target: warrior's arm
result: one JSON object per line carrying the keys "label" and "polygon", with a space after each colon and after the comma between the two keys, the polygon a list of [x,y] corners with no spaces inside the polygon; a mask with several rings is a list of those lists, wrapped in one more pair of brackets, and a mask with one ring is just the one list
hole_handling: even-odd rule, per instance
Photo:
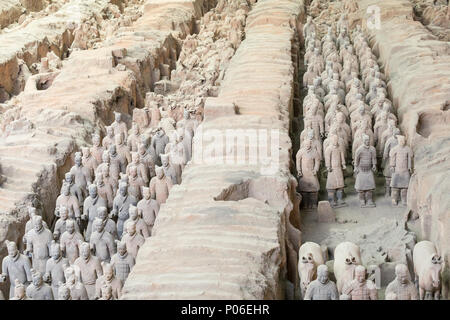
{"label": "warrior's arm", "polygon": [[305,293],[304,300],[312,300],[313,290],[314,292],[314,286],[310,284],[307,288],[306,292]]}

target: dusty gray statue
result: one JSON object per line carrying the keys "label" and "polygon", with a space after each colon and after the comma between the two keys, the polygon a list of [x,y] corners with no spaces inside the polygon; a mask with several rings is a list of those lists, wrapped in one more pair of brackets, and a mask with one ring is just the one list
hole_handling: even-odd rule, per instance
{"label": "dusty gray statue", "polygon": [[395,268],[395,272],[396,278],[391,282],[389,284],[386,289],[385,294],[387,297],[391,293],[395,293],[396,300],[418,300],[419,298],[417,289],[414,284],[410,279],[409,271],[406,265],[402,264],[397,264]]}
{"label": "dusty gray statue", "polygon": [[376,151],[374,147],[370,145],[370,140],[369,136],[365,135],[363,137],[363,144],[356,150],[355,159],[355,168],[354,172],[356,176],[355,188],[359,195],[360,203],[362,208],[369,207],[375,207],[375,203],[373,201],[373,192],[375,189],[375,184],[374,173],[376,170]]}
{"label": "dusty gray statue", "polygon": [[77,277],[74,267],[70,266],[65,269],[64,273],[66,281],[65,285],[67,286],[70,291],[70,295],[72,300],[89,300],[88,295],[85,287],[83,284]]}
{"label": "dusty gray statue", "polygon": [[90,245],[96,257],[102,262],[109,262],[111,258],[116,252],[115,244],[113,236],[105,230],[103,222],[100,218],[95,218],[93,225],[93,231],[90,240]]}
{"label": "dusty gray statue", "polygon": [[127,252],[132,255],[135,260],[139,250],[143,245],[145,240],[143,236],[136,231],[136,225],[135,221],[128,221],[126,225],[126,232],[123,236],[122,241],[126,243],[127,248]]}
{"label": "dusty gray statue", "polygon": [[316,149],[312,148],[311,140],[305,138],[302,148],[298,152],[296,156],[296,164],[299,180],[299,190],[303,198],[303,201],[306,209],[317,208],[318,192],[320,188],[319,182],[317,177],[317,173],[319,169],[320,163],[320,157]]}
{"label": "dusty gray statue", "polygon": [[70,264],[73,264],[75,260],[79,257],[80,247],[79,249],[80,242],[84,241],[83,237],[76,227],[76,223],[72,220],[68,220],[66,224],[66,231],[61,235],[60,240],[60,245],[61,249],[64,253]]}
{"label": "dusty gray statue", "polygon": [[116,241],[117,247],[117,252],[111,259],[111,264],[114,270],[116,276],[124,283],[132,269],[135,263],[135,260],[133,256],[127,252],[127,247],[126,242]]}
{"label": "dusty gray statue", "polygon": [[411,174],[413,170],[412,167],[412,160],[413,154],[411,148],[405,144],[405,137],[400,135],[397,136],[398,145],[391,149],[389,156],[391,170],[392,176],[390,187],[392,188],[392,205],[397,206],[399,198],[399,194],[400,192],[402,205],[405,206],[407,205],[407,193]]}
{"label": "dusty gray statue", "polygon": [[165,147],[169,142],[169,138],[165,133],[163,129],[164,128],[159,127],[156,132],[156,133],[153,137],[151,143],[152,148],[155,150],[156,158],[155,164],[159,166],[161,165],[161,162],[160,155],[164,153]]}
{"label": "dusty gray statue", "polygon": [[123,284],[121,280],[115,276],[113,267],[110,263],[102,262],[103,271],[103,275],[97,279],[96,284],[96,298],[99,299],[102,297],[102,292],[101,288],[106,284],[111,286],[114,299],[118,300],[120,297]]}
{"label": "dusty gray statue", "polygon": [[48,259],[46,265],[46,271],[43,278],[46,282],[51,284],[51,287],[53,292],[53,296],[56,297],[58,296],[59,284],[61,283],[65,283],[64,270],[69,264],[68,260],[62,256],[60,245],[54,241],[53,241],[51,245],[51,258]]}
{"label": "dusty gray statue", "polygon": [[28,286],[26,290],[26,294],[29,299],[36,300],[54,300],[53,292],[51,287],[43,281],[43,278],[41,273],[33,269],[31,270],[32,274],[32,283]]}
{"label": "dusty gray statue", "polygon": [[304,300],[339,300],[339,294],[335,283],[329,280],[328,273],[328,267],[325,265],[319,265],[317,268],[317,279],[312,281],[309,285],[306,291],[305,295]]}
{"label": "dusty gray statue", "polygon": [[74,182],[76,186],[80,189],[84,197],[88,196],[87,195],[87,186],[92,183],[93,179],[91,175],[91,170],[83,165],[82,162],[82,155],[80,152],[76,152],[75,155],[75,164],[70,170],[70,172],[74,178]]}
{"label": "dusty gray statue", "polygon": [[139,214],[142,218],[146,224],[148,229],[148,235],[151,235],[154,223],[159,211],[159,205],[156,200],[152,199],[151,195],[150,188],[144,187],[142,189],[143,199],[138,202],[137,206]]}
{"label": "dusty gray statue", "polygon": [[137,207],[132,205],[131,205],[129,209],[129,213],[130,217],[129,218],[125,223],[126,224],[129,222],[134,222],[136,226],[136,232],[141,235],[145,238],[149,237],[149,233],[147,224],[146,223],[140,215]]}
{"label": "dusty gray statue", "polygon": [[89,300],[93,300],[95,297],[95,282],[103,273],[100,261],[96,256],[91,255],[91,249],[89,243],[81,243],[80,257],[75,260],[74,265],[80,269],[80,281],[82,282],[86,289]]}
{"label": "dusty gray statue", "polygon": [[87,241],[89,241],[92,231],[92,225],[94,220],[97,216],[97,211],[99,207],[107,207],[107,203],[105,199],[101,198],[98,194],[97,187],[94,183],[89,186],[89,195],[84,202],[82,219],[85,221],[88,220],[88,222],[85,236]]}
{"label": "dusty gray statue", "polygon": [[50,246],[53,239],[53,235],[51,231],[43,227],[42,217],[38,216],[33,216],[33,222],[34,228],[26,235],[27,239],[27,244],[26,249],[24,253],[28,255],[32,256],[32,265],[35,270],[43,274],[45,273],[46,264],[48,259],[50,256]]}
{"label": "dusty gray statue", "polygon": [[97,210],[97,218],[101,219],[101,220],[104,225],[104,230],[108,232],[112,235],[113,239],[116,240],[118,239],[116,223],[111,219],[110,219],[106,208],[104,207],[99,207]]}
{"label": "dusty gray statue", "polygon": [[111,217],[118,217],[117,224],[117,232],[119,239],[122,237],[124,227],[124,223],[129,217],[129,206],[132,205],[137,206],[137,200],[132,196],[128,194],[128,184],[121,182],[119,185],[119,192],[116,196],[114,200],[113,209],[111,212]]}
{"label": "dusty gray statue", "polygon": [[[344,177],[343,170],[346,170],[345,155],[343,149],[339,145],[339,140],[337,135],[331,136],[331,144],[325,151],[325,164],[327,168],[328,174],[327,179],[326,188],[328,192],[328,200],[332,207],[340,207],[345,205],[343,198],[343,190],[345,186],[344,181]],[[337,198],[336,202],[335,194]]]}
{"label": "dusty gray statue", "polygon": [[14,296],[15,288],[17,281],[18,281],[26,287],[32,280],[31,269],[31,264],[29,259],[26,255],[22,254],[18,251],[16,243],[11,241],[6,240],[5,243],[7,248],[8,254],[2,261],[2,273],[0,277],[0,283],[5,282],[7,278],[9,278],[10,284],[10,289],[9,296],[10,298]]}
{"label": "dusty gray statue", "polygon": [[377,290],[375,284],[370,280],[366,280],[366,270],[364,266],[359,265],[355,268],[354,275],[355,273],[354,279],[344,284],[342,291],[342,297],[340,297],[340,300],[377,300]]}

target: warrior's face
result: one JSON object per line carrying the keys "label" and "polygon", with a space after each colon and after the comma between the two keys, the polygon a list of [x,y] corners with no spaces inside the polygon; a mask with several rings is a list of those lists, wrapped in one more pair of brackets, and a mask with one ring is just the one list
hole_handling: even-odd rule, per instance
{"label": "warrior's face", "polygon": [[8,256],[11,258],[14,258],[18,253],[17,245],[15,243],[12,243],[8,244],[7,248],[8,252]]}
{"label": "warrior's face", "polygon": [[93,143],[94,146],[98,147],[100,144],[100,137],[98,135],[94,135],[92,139]]}
{"label": "warrior's face", "polygon": [[121,114],[119,113],[115,113],[115,120],[116,122],[120,122],[121,120]]}

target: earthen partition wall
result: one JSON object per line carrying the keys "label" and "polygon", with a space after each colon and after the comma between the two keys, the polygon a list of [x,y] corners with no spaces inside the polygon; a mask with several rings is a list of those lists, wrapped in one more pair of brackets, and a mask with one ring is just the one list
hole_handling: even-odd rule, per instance
{"label": "earthen partition wall", "polygon": [[[202,155],[187,166],[183,172],[182,184],[172,187],[168,200],[162,207],[156,220],[152,235],[139,251],[136,264],[124,285],[123,299],[281,299],[285,297],[285,279],[297,284],[297,255],[301,232],[288,221],[296,221],[292,217],[298,203],[295,193],[296,182],[290,172],[292,146],[289,134],[290,121],[293,114],[294,83],[297,70],[298,46],[297,24],[305,19],[304,2],[297,0],[267,0],[257,2],[249,13],[246,24],[245,37],[231,61],[217,98],[208,98],[205,107],[205,119],[197,131],[194,140],[194,152]],[[252,165],[250,161],[240,164],[233,163],[234,155],[232,150],[224,148],[225,160],[222,164],[216,154],[206,152],[221,143],[220,134],[230,130],[236,134],[240,129],[243,134],[251,129],[278,132],[278,142],[274,134],[270,144],[279,150],[277,169],[273,172],[262,174],[260,162]],[[248,141],[249,148],[255,145]]]}

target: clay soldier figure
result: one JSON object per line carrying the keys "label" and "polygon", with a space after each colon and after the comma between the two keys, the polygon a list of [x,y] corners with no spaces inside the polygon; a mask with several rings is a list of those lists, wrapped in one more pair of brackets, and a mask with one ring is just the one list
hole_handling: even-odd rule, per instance
{"label": "clay soldier figure", "polygon": [[154,223],[159,211],[159,205],[156,200],[152,199],[150,189],[146,187],[142,188],[143,199],[138,202],[137,206],[139,214],[142,218],[146,224],[148,229],[148,234],[151,235]]}
{"label": "clay soldier figure", "polygon": [[303,39],[307,39],[306,38],[311,36],[312,32],[316,32],[317,29],[315,24],[312,20],[312,17],[310,16],[307,17],[307,21],[306,23],[303,27]]}
{"label": "clay soldier figure", "polygon": [[151,194],[156,196],[155,198],[159,205],[166,202],[169,195],[170,190],[173,186],[171,178],[165,176],[163,168],[156,166],[156,176],[151,179],[149,186]]}
{"label": "clay soldier figure", "polygon": [[97,177],[99,173],[103,172],[104,167],[109,166],[110,166],[111,160],[110,162],[109,152],[110,151],[106,150],[102,153],[102,160],[99,164],[95,172],[95,176]]}
{"label": "clay soldier figure", "polygon": [[304,300],[339,300],[339,295],[336,284],[329,280],[328,273],[328,269],[326,265],[319,265],[317,268],[317,279],[312,281],[309,285],[306,291],[305,295]]}
{"label": "clay soldier figure", "polygon": [[137,167],[133,165],[130,168],[130,173],[128,176],[128,183],[129,187],[128,189],[129,195],[133,196],[136,199],[140,199],[142,198],[141,193],[141,188],[146,185],[145,184],[143,180],[138,174]]}
{"label": "clay soldier figure", "polygon": [[75,195],[70,194],[70,188],[68,184],[64,183],[63,184],[61,192],[56,201],[55,216],[60,218],[61,214],[59,211],[61,207],[65,207],[68,211],[68,217],[76,220],[79,224],[81,215],[80,210],[78,199]]}
{"label": "clay soldier figure", "polygon": [[123,120],[122,122],[122,117],[121,113],[117,112],[114,112],[115,117],[115,121],[111,124],[111,126],[114,132],[115,137],[116,136],[120,134],[125,142],[128,138],[128,131],[126,123]]}
{"label": "clay soldier figure", "polygon": [[173,185],[178,184],[180,182],[175,169],[174,166],[170,163],[168,154],[162,154],[160,155],[161,159],[162,167],[164,171],[165,176],[170,178]]}
{"label": "clay soldier figure", "polygon": [[103,262],[101,264],[103,268],[103,275],[97,279],[96,284],[96,299],[102,298],[102,289],[101,291],[102,286],[107,285],[111,286],[112,290],[112,295],[116,301],[120,298],[123,284],[121,280],[114,275],[114,270],[111,264]]}
{"label": "clay soldier figure", "polygon": [[152,103],[150,104],[151,110],[151,119],[150,126],[151,128],[155,128],[158,126],[160,119],[161,121],[161,116],[159,108],[157,103]]}
{"label": "clay soldier figure", "polygon": [[16,243],[11,241],[6,240],[5,243],[7,247],[8,255],[3,258],[2,265],[2,273],[0,277],[0,283],[5,282],[8,276],[10,283],[10,287],[9,298],[13,297],[15,291],[16,281],[18,281],[26,286],[32,281],[31,268],[31,264],[29,258],[18,251]]}
{"label": "clay soldier figure", "polygon": [[111,126],[107,126],[106,129],[106,135],[103,139],[102,142],[102,146],[107,150],[108,150],[110,146],[114,144],[114,139],[115,133],[114,135],[114,130]]}
{"label": "clay soldier figure", "polygon": [[104,176],[102,172],[101,172],[97,175],[96,180],[96,184],[97,190],[99,197],[105,200],[109,209],[113,208],[112,207],[115,193],[114,192],[111,184],[110,183],[106,184],[104,180]]}
{"label": "clay soldier figure", "polygon": [[317,207],[317,201],[318,193],[320,186],[318,181],[317,174],[320,164],[320,158],[318,152],[313,147],[312,149],[311,140],[307,139],[304,142],[304,146],[299,150],[296,156],[296,163],[299,180],[299,189],[305,203],[305,207],[308,209]]}
{"label": "clay soldier figure", "polygon": [[[53,236],[55,240],[59,240],[60,236],[66,231],[66,223],[69,221],[75,221],[69,218],[69,217],[67,208],[62,206],[59,210],[60,216],[60,217],[56,222],[54,229]],[[78,224],[75,223],[75,230],[79,233],[79,229]]]}
{"label": "clay soldier figure", "polygon": [[12,300],[28,300],[28,298],[26,295],[26,287],[17,279],[16,278],[15,283],[14,296],[9,299]]}
{"label": "clay soldier figure", "polygon": [[85,242],[81,244],[81,253],[80,257],[75,260],[74,265],[80,268],[80,281],[84,284],[90,301],[95,298],[95,282],[103,273],[99,259],[91,254],[90,247],[89,243]]}
{"label": "clay soldier figure", "polygon": [[305,124],[306,126],[306,122],[311,122],[314,133],[316,137],[324,137],[324,120],[322,116],[317,113],[318,107],[317,109],[317,105],[313,105],[305,117]]}
{"label": "clay soldier figure", "polygon": [[[116,193],[118,188],[118,177],[117,179],[111,176],[110,173],[110,166],[108,163],[103,169],[101,172],[101,173],[103,177],[103,182],[111,187],[113,195],[113,200]],[[112,202],[111,205],[112,207]]]}
{"label": "clay soldier figure", "polygon": [[101,288],[101,297],[97,300],[116,300],[113,295],[113,291],[112,286],[108,284],[104,284]]}
{"label": "clay soldier figure", "polygon": [[369,145],[370,141],[369,136],[365,135],[363,137],[363,145],[358,148],[355,155],[355,169],[354,171],[356,175],[355,189],[359,194],[359,196],[361,207],[375,207],[375,203],[373,201],[373,191],[375,188],[374,172],[376,171],[376,151],[374,147]]}
{"label": "clay soldier figure", "polygon": [[54,300],[53,292],[51,287],[43,281],[42,274],[38,271],[31,269],[32,277],[32,283],[27,287],[26,291],[26,295],[27,295],[29,299],[36,300]]}
{"label": "clay soldier figure", "polygon": [[[154,160],[156,157],[156,155],[151,155],[148,151],[144,144],[140,144],[138,148],[139,158],[140,158],[140,162],[144,164],[144,165],[147,169],[149,175],[149,179],[150,179],[156,175],[155,170],[155,164]],[[153,150],[152,148],[149,149]]]}
{"label": "clay soldier figure", "polygon": [[[66,184],[69,189],[69,193],[77,198],[79,206],[84,203],[84,194],[77,184],[76,186],[74,181],[74,177],[71,172],[67,172],[65,175],[65,179],[63,180],[62,187]],[[70,206],[66,204],[67,205],[65,206],[69,208],[69,213],[70,215]],[[62,193],[62,188],[61,190],[61,195]]]}
{"label": "clay soldier figure", "polygon": [[53,291],[53,296],[56,297],[58,296],[59,283],[65,283],[64,271],[65,267],[69,265],[68,259],[62,257],[61,249],[59,244],[53,241],[51,245],[51,258],[48,259],[46,265],[46,272],[44,275],[44,280],[50,284]]}
{"label": "clay soldier figure", "polygon": [[169,139],[167,135],[165,133],[162,127],[158,127],[156,133],[153,137],[151,143],[152,148],[155,150],[156,158],[155,164],[160,166],[161,162],[160,155],[164,153],[165,147],[168,142],[169,144]]}
{"label": "clay soldier figure", "polygon": [[349,282],[345,284],[342,290],[342,294],[350,297],[350,300],[377,300],[377,290],[375,284],[370,280],[366,280],[366,270],[364,266],[358,265],[355,269],[355,278]]}
{"label": "clay soldier figure", "polygon": [[82,150],[82,163],[83,167],[89,170],[89,173],[92,181],[95,176],[95,171],[98,166],[97,160],[92,156],[89,148],[85,147],[83,147]]}
{"label": "clay soldier figure", "polygon": [[113,209],[111,212],[111,217],[118,217],[117,224],[117,229],[118,237],[121,238],[123,231],[123,225],[125,221],[129,218],[129,205],[137,205],[137,200],[132,196],[128,194],[128,185],[122,182],[119,186],[119,194],[117,194],[114,200]]}
{"label": "clay soldier figure", "polygon": [[398,145],[391,149],[389,154],[390,164],[392,175],[392,179],[390,185],[392,189],[392,203],[395,207],[398,202],[399,193],[401,193],[401,197],[402,205],[405,206],[407,205],[407,192],[409,184],[410,177],[412,172],[412,160],[413,154],[411,148],[405,144],[405,137],[400,135],[397,136]]}
{"label": "clay soldier figure", "polygon": [[139,212],[137,207],[131,205],[129,209],[129,213],[130,217],[125,223],[126,224],[131,221],[133,221],[136,225],[136,232],[141,235],[145,238],[149,237],[149,232],[148,227],[144,220],[140,217]]}
{"label": "clay soldier figure", "polygon": [[112,255],[114,255],[116,251],[115,246],[114,239],[112,235],[104,229],[103,221],[99,218],[95,218],[93,225],[93,231],[90,240],[90,245],[95,255],[100,261],[105,262],[109,262]]}
{"label": "clay soldier figure", "polygon": [[58,290],[57,296],[57,300],[72,300],[69,287],[64,284],[65,283],[60,283]]}
{"label": "clay soldier figure", "polygon": [[136,223],[133,221],[129,221],[126,225],[126,232],[123,236],[122,241],[126,243],[128,253],[133,256],[135,260],[139,250],[143,245],[145,240],[144,237],[136,232]]}
{"label": "clay soldier figure", "polygon": [[419,298],[417,290],[413,282],[411,282],[408,269],[406,265],[402,264],[397,264],[395,268],[395,273],[396,277],[387,287],[385,292],[386,296],[391,293],[394,293],[396,296],[396,300],[418,300]]}
{"label": "clay soldier figure", "polygon": [[126,159],[118,154],[117,152],[116,145],[112,144],[109,149],[110,167],[110,174],[113,179],[117,181],[119,179],[120,173],[125,173],[127,164]]}
{"label": "clay soldier figure", "polygon": [[131,153],[132,158],[132,162],[128,164],[126,171],[126,174],[130,176],[130,168],[134,165],[137,169],[138,176],[142,179],[145,185],[148,185],[149,181],[149,169],[144,162],[141,161],[139,153],[135,152]]}
{"label": "clay soldier figure", "polygon": [[87,168],[82,165],[82,158],[81,153],[77,152],[75,154],[75,165],[71,168],[70,172],[73,176],[75,185],[80,189],[83,195],[83,200],[87,195],[87,186],[91,184],[93,180],[91,174],[91,170]]}
{"label": "clay soldier figure", "polygon": [[[334,135],[331,139],[331,144],[325,151],[325,163],[328,173],[326,188],[328,192],[328,199],[332,207],[343,206],[346,204],[343,200],[344,177],[343,172],[346,168],[345,159],[345,155],[342,149],[339,145],[338,135]],[[335,197],[335,193],[337,197],[337,203]]]}
{"label": "clay soldier figure", "polygon": [[112,236],[114,240],[118,239],[117,230],[115,222],[111,219],[109,218],[107,210],[105,207],[99,207],[97,210],[97,218],[99,218],[102,222],[104,226],[104,230],[110,233]]}
{"label": "clay soldier figure", "polygon": [[133,256],[127,252],[127,247],[126,242],[116,241],[117,247],[117,252],[111,259],[111,265],[114,269],[115,275],[124,283],[132,269],[135,263],[135,260]]}
{"label": "clay soldier figure", "polygon": [[76,223],[72,220],[68,220],[66,223],[66,231],[61,235],[60,240],[60,245],[61,249],[65,254],[65,256],[72,265],[79,256],[79,243],[84,240],[83,237],[76,227]]}
{"label": "clay soldier figure", "polygon": [[100,163],[104,162],[103,161],[102,157],[105,150],[105,148],[101,146],[100,136],[98,134],[94,134],[92,137],[93,146],[91,147],[90,152],[96,161],[97,165],[96,169]]}
{"label": "clay soldier figure", "polygon": [[85,221],[88,220],[88,222],[85,236],[87,241],[89,241],[92,230],[92,224],[97,215],[97,209],[100,207],[107,207],[107,203],[104,198],[99,197],[97,190],[97,186],[93,184],[89,186],[89,195],[84,202],[82,219]]}
{"label": "clay soldier figure", "polygon": [[132,152],[136,152],[137,150],[138,144],[140,140],[139,139],[140,134],[139,129],[139,125],[138,127],[137,123],[133,123],[132,126],[131,130],[131,134],[128,137],[127,141],[127,145],[128,149]]}
{"label": "clay soldier figure", "polygon": [[89,300],[88,295],[85,287],[82,282],[78,279],[75,272],[74,267],[70,266],[65,269],[64,273],[66,281],[65,285],[70,291],[70,295],[72,300]]}
{"label": "clay soldier figure", "polygon": [[398,144],[397,137],[400,133],[400,131],[398,128],[394,128],[393,133],[392,131],[392,136],[388,138],[385,144],[384,149],[382,161],[383,161],[383,174],[385,178],[385,197],[391,197],[391,188],[390,186],[392,174],[390,165],[389,154],[392,149]]}
{"label": "clay soldier figure", "polygon": [[[132,161],[131,156],[130,150],[129,150],[127,145],[124,142],[123,136],[119,134],[115,136],[115,141],[116,151],[123,160],[125,164],[124,166],[126,170],[126,166]],[[125,171],[120,171],[123,173],[125,173]]]}
{"label": "clay soldier figure", "polygon": [[[29,231],[33,229],[33,218],[35,215],[39,215],[36,212],[36,208],[32,207],[30,207],[28,208],[29,220],[26,222],[24,236],[22,240],[24,245],[26,246],[26,235],[27,235]],[[43,223],[44,228],[49,229],[47,224],[44,220]]]}
{"label": "clay soldier figure", "polygon": [[32,254],[32,263],[33,269],[42,273],[45,273],[46,262],[50,256],[50,245],[53,239],[53,235],[51,231],[43,227],[42,221],[42,217],[38,216],[34,216],[33,221],[34,228],[27,235],[27,246],[24,254]]}

